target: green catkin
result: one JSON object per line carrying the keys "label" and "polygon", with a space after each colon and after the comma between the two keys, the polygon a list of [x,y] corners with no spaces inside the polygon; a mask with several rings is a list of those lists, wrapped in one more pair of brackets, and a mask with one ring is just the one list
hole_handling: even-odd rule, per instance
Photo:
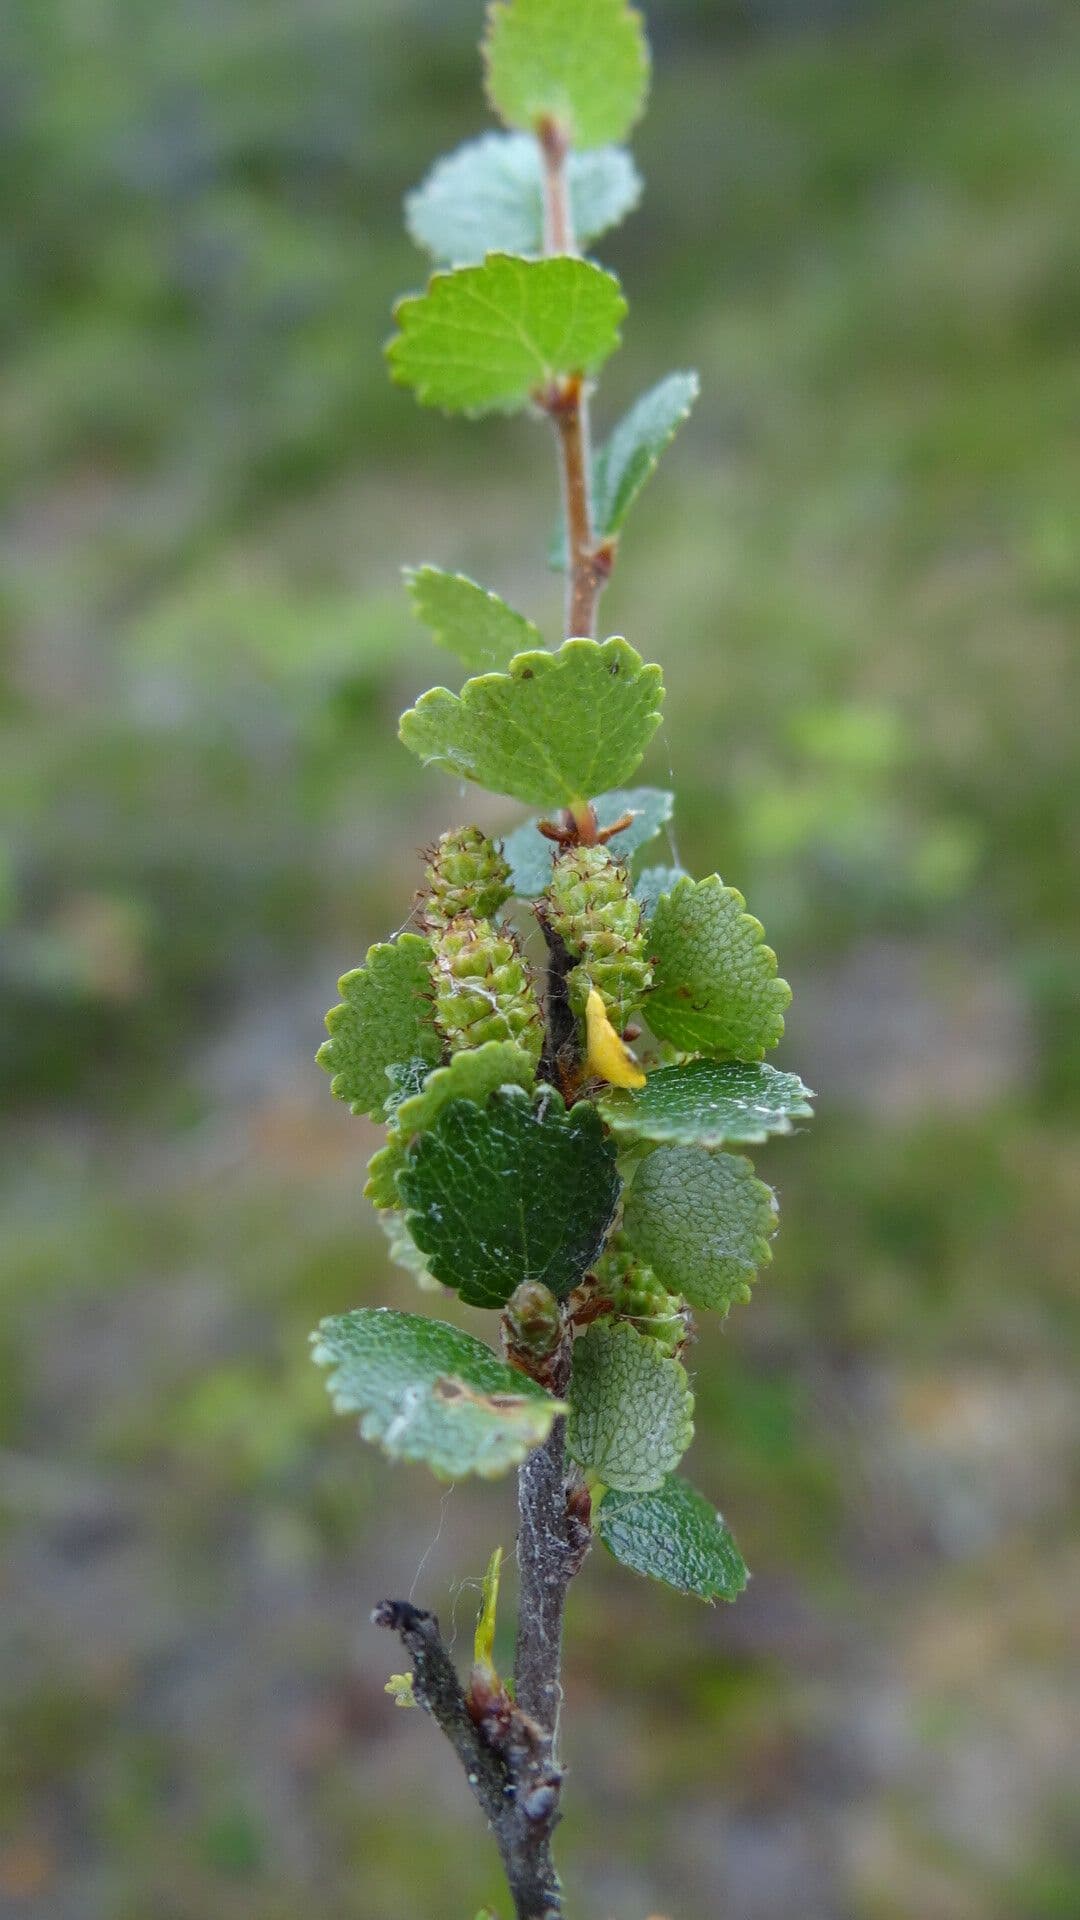
{"label": "green catkin", "polygon": [[432,935],[433,956],[432,977],[435,994],[435,1022],[453,1052],[480,1046],[490,1041],[513,1041],[538,1062],[544,1039],[543,1021],[532,978],[511,929],[496,929],[488,919],[463,914]]}
{"label": "green catkin", "polygon": [[602,1265],[602,1282],[605,1292],[612,1299],[614,1316],[630,1319],[639,1332],[656,1341],[666,1354],[675,1355],[687,1336],[687,1318],[681,1297],[668,1292],[650,1268],[624,1254],[612,1254]]}
{"label": "green catkin", "polygon": [[632,894],[627,868],[603,846],[577,846],[562,853],[556,862],[546,905],[547,921],[579,964],[568,977],[574,1010],[582,1014],[590,987],[597,989],[615,1028],[620,1032],[642,1003],[653,981],[647,958],[640,905]]}
{"label": "green catkin", "polygon": [[510,869],[497,844],[475,826],[466,826],[443,834],[429,851],[425,871],[427,893],[421,896],[421,919],[428,930],[444,928],[463,915],[470,914],[482,919],[492,919],[511,895]]}

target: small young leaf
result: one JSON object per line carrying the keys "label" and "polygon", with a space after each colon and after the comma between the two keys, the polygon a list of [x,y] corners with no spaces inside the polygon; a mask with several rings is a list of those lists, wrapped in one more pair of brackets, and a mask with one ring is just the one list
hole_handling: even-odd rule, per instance
{"label": "small young leaf", "polygon": [[481,1666],[494,1675],[494,1646],[503,1554],[501,1546],[497,1546],[492,1552],[482,1583],[482,1603],[474,1635],[474,1666]]}
{"label": "small young leaf", "polygon": [[782,1072],[767,1065],[696,1060],[650,1073],[645,1087],[638,1092],[617,1091],[604,1095],[599,1104],[604,1120],[621,1139],[632,1141],[672,1142],[715,1149],[727,1143],[749,1144],[792,1131],[792,1119],[812,1116],[811,1093],[795,1073]]}
{"label": "small young leaf", "polygon": [[325,1016],[329,1038],[318,1051],[317,1060],[332,1076],[332,1094],[350,1104],[353,1113],[382,1118],[393,1093],[387,1070],[402,1069],[416,1059],[435,1066],[443,1050],[432,1013],[430,971],[432,953],[429,941],[417,935],[403,934],[394,942],[374,945],[368,952],[364,966],[343,976],[338,985],[344,1001]]}
{"label": "small young leaf", "polygon": [[[601,795],[594,802],[598,825],[602,828],[612,825],[629,811],[634,816],[630,824],[606,843],[616,858],[627,862],[638,849],[649,842],[673,816],[674,796],[669,791],[642,787],[631,789],[616,789]],[[503,852],[511,868],[511,881],[515,896],[523,899],[537,897],[546,890],[552,880],[553,842],[539,834],[537,818],[525,822],[504,840]]]}
{"label": "small young leaf", "polygon": [[400,1203],[395,1179],[405,1164],[405,1150],[410,1139],[434,1125],[445,1106],[455,1099],[468,1099],[481,1106],[496,1089],[509,1086],[532,1088],[536,1071],[533,1059],[522,1049],[511,1041],[489,1041],[476,1048],[463,1049],[454,1055],[447,1066],[431,1071],[418,1092],[402,1100],[390,1118],[387,1144],[376,1152],[369,1164],[365,1194],[379,1208],[396,1208]]}
{"label": "small young leaf", "polygon": [[672,373],[638,399],[597,454],[593,465],[594,513],[597,532],[611,535],[620,529],[630,508],[656,468],[659,459],[690,412],[701,388],[697,374],[692,372]]}
{"label": "small young leaf", "polygon": [[772,1258],[769,1240],[776,1230],[777,1209],[774,1192],[756,1177],[751,1163],[745,1157],[675,1145],[660,1146],[640,1164],[626,1199],[623,1229],[634,1251],[668,1289],[683,1296],[692,1306],[726,1313],[733,1302],[750,1298],[750,1284],[758,1267]]}
{"label": "small young leaf", "polygon": [[683,878],[658,901],[650,923],[649,944],[654,963],[654,984],[646,1015],[654,1033],[682,1050],[733,1055],[740,1060],[755,1061],[780,1040],[784,1030],[783,1012],[791,1000],[790,986],[776,975],[776,955],[764,942],[762,924],[746,912],[744,897],[714,875],[698,882]]}
{"label": "small young leaf", "polygon": [[574,146],[588,148],[623,139],[642,112],[648,85],[649,59],[641,16],[623,0],[496,0],[491,8],[485,46],[488,96],[494,109],[509,126],[533,130],[546,119],[556,121]]}
{"label": "small young leaf", "polygon": [[614,637],[601,644],[587,639],[570,639],[554,654],[533,651],[516,657],[508,674],[490,674],[467,680],[460,697],[439,686],[429,691],[402,718],[399,731],[402,742],[424,762],[530,804],[548,807],[574,806],[626,779],[632,773],[659,723],[663,689],[660,668],[645,664],[623,639]]}
{"label": "small young leaf", "polygon": [[471,672],[504,671],[517,653],[542,646],[542,637],[533,623],[503,602],[500,597],[460,574],[451,574],[428,564],[415,570],[405,570],[408,588],[417,618],[430,629],[436,643],[454,653]]}
{"label": "small young leaf", "polygon": [[643,918],[647,922],[651,921],[661,894],[669,893],[680,879],[689,878],[684,869],[676,866],[655,866],[644,869],[639,875],[634,888],[635,894],[641,905]]}
{"label": "small young leaf", "polygon": [[693,1436],[693,1398],[683,1364],[663,1354],[658,1344],[624,1321],[611,1324],[595,1323],[575,1345],[567,1436],[568,1451],[591,1478],[607,1487],[627,1491],[645,1491],[659,1487],[688,1448]]}
{"label": "small young leaf", "polygon": [[414,389],[420,403],[475,415],[493,411],[517,411],[558,376],[594,372],[617,347],[626,304],[615,277],[587,260],[564,256],[534,261],[494,252],[482,264],[434,275],[425,293],[400,300],[395,311],[400,330],[387,348],[393,379]]}
{"label": "small young leaf", "polygon": [[687,1480],[673,1474],[657,1489],[644,1493],[606,1492],[600,1504],[596,1528],[604,1544],[620,1564],[678,1590],[710,1602],[718,1598],[732,1602],[747,1585],[748,1571],[731,1534],[711,1504]]}
{"label": "small young leaf", "polygon": [[618,1204],[620,1189],[613,1145],[605,1137],[595,1108],[581,1101],[568,1113],[559,1095],[545,1087],[533,1101],[520,1089],[510,1088],[491,1095],[484,1106],[457,1099],[444,1108],[434,1126],[413,1140],[397,1180],[398,1191],[408,1210],[407,1223],[435,1278],[457,1289],[466,1304],[501,1308],[522,1282],[539,1282],[561,1299],[576,1286],[602,1249]]}
{"label": "small young leaf", "polygon": [[326,1383],[337,1412],[361,1414],[360,1436],[379,1445],[390,1458],[426,1463],[439,1478],[456,1479],[471,1473],[490,1479],[519,1464],[531,1449],[544,1441],[563,1406],[530,1379],[506,1366],[481,1341],[440,1321],[383,1309],[360,1309],[323,1321],[311,1339],[316,1364],[334,1368]]}
{"label": "small young leaf", "polygon": [[[591,466],[594,526],[598,535],[612,536],[619,532],[628,512],[659,463],[659,459],[690,412],[700,390],[698,376],[692,372],[673,373],[640,397],[593,458]],[[565,570],[567,564],[566,529],[560,525],[552,538],[549,562],[557,570]]]}
{"label": "small young leaf", "polygon": [[[543,249],[543,185],[540,149],[533,135],[488,133],[438,161],[421,186],[406,196],[406,221],[412,239],[444,267],[480,263],[490,251],[539,256]],[[640,198],[641,181],[630,155],[621,148],[610,146],[569,156],[567,174],[575,238],[582,247],[624,218]]]}

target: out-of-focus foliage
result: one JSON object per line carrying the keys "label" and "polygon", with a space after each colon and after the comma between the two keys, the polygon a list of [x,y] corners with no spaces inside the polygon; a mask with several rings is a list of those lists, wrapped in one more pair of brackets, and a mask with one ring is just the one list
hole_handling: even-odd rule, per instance
{"label": "out-of-focus foliage", "polygon": [[[380,351],[394,294],[427,272],[401,232],[400,200],[440,153],[477,134],[474,0],[232,0],[227,8],[137,0],[13,0],[4,23],[0,416],[3,855],[0,859],[0,1069],[12,1101],[0,1249],[0,1481],[7,1567],[0,1644],[0,1904],[38,1920],[286,1920],[314,1906],[329,1920],[497,1907],[497,1877],[420,1727],[382,1694],[386,1649],[373,1631],[343,1671],[377,1566],[406,1593],[439,1528],[440,1498],[416,1474],[391,1510],[383,1470],[329,1414],[304,1341],[312,1321],[387,1296],[383,1241],[358,1193],[357,1126],[311,1063],[342,952],[385,936],[445,806],[392,735],[395,714],[443,669],[399,587],[402,556],[487,580],[552,636],[561,588],[544,563],[556,492],[544,433],[523,423],[437,423],[387,384]],[[1080,275],[1080,27],[1064,0],[654,2],[655,94],[636,149],[647,189],[636,221],[602,243],[633,299],[597,444],[661,366],[700,366],[703,397],[626,526],[604,626],[663,662],[670,693],[641,781],[679,788],[678,842],[646,857],[743,878],[796,987],[790,1051],[823,1097],[797,1154],[755,1156],[784,1201],[783,1258],[758,1281],[753,1317],[702,1336],[694,1480],[715,1492],[755,1576],[736,1609],[688,1610],[593,1557],[573,1596],[571,1752],[578,1797],[563,1847],[574,1901],[594,1914],[950,1920],[1060,1920],[1080,1903],[1068,1750],[1077,1711],[1064,1652],[1079,1582],[1070,1523],[1080,951],[1076,626],[1080,597],[1074,288]],[[514,1525],[464,1489],[422,1581],[464,1640],[491,1545]],[[485,828],[516,825],[524,808],[478,800]],[[424,1780],[424,1832],[401,1782]]]}

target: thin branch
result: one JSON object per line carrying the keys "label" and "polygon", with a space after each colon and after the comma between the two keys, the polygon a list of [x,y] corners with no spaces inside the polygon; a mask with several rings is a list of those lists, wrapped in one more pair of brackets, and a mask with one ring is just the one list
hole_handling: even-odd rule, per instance
{"label": "thin branch", "polygon": [[574,1076],[580,1063],[580,1045],[578,1035],[578,1021],[570,1002],[568,978],[577,962],[541,911],[536,914],[548,951],[544,999],[545,1025],[545,1040],[539,1075],[561,1091],[566,1092],[567,1075]]}
{"label": "thin branch", "polygon": [[552,1738],[489,1674],[475,1668],[466,1694],[442,1637],[436,1617],[403,1601],[382,1601],[372,1615],[374,1623],[397,1633],[412,1661],[414,1697],[441,1728],[462,1764],[469,1786],[491,1826],[500,1854],[518,1920],[562,1920],[561,1890],[551,1855],[551,1839],[557,1820],[561,1773],[554,1760]]}
{"label": "thin branch", "polygon": [[591,1541],[588,1514],[567,1484],[564,1420],[556,1420],[547,1441],[531,1453],[518,1474],[519,1521],[518,1556],[520,1583],[515,1661],[515,1687],[518,1704],[554,1739],[562,1696],[561,1667],[563,1622],[568,1588],[583,1562]]}
{"label": "thin branch", "polygon": [[[557,385],[543,400],[554,422],[559,450],[562,497],[567,539],[566,637],[595,637],[598,601],[615,559],[612,541],[595,541],[591,495],[591,441],[588,385],[581,376],[573,376]],[[568,144],[562,129],[549,119],[539,129],[544,185],[544,254],[575,254],[576,248],[567,169]]]}

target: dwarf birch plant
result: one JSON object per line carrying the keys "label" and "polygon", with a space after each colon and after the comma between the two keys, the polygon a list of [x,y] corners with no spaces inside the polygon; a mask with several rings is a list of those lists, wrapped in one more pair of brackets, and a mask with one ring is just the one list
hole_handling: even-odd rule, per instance
{"label": "dwarf birch plant", "polygon": [[595,1539],[626,1568],[706,1601],[736,1598],[748,1575],[728,1527],[678,1469],[693,1436],[693,1394],[685,1360],[697,1312],[726,1315],[770,1258],[777,1202],[740,1149],[791,1129],[810,1109],[802,1081],[764,1062],[782,1035],[790,991],[740,893],[714,873],[699,879],[657,861],[652,844],[674,810],[671,793],[630,784],[661,718],[662,674],[623,637],[597,637],[597,610],[631,510],[698,393],[693,373],[669,373],[593,450],[589,415],[597,375],[617,346],[627,305],[616,277],[580,251],[633,208],[641,186],[624,142],[645,104],[649,57],[641,18],[624,0],[494,0],[484,43],[488,101],[507,130],[486,133],[439,163],[406,203],[409,230],[435,263],[426,289],[398,303],[390,375],[423,405],[469,415],[516,412],[553,430],[564,514],[550,557],[566,574],[565,637],[552,649],[529,618],[466,577],[423,564],[406,576],[416,615],[470,677],[426,692],[401,718],[400,739],[422,762],[533,810],[499,840],[468,823],[450,828],[427,853],[411,929],[376,947],[342,981],[320,1056],[336,1096],[386,1127],[365,1188],[387,1225],[390,1252],[430,1294],[453,1291],[475,1315],[475,1333],[428,1314],[364,1307],[323,1322],[313,1339],[333,1399],[392,1460],[423,1463],[441,1478],[519,1474],[518,1623],[513,1676],[496,1673],[491,1653],[501,1554],[492,1556],[471,1675],[460,1679],[432,1614],[403,1601],[383,1601],[374,1619],[399,1634],[412,1666],[390,1689],[427,1710],[450,1741],[496,1839],[518,1920],[559,1920],[565,1910],[551,1851],[563,1782],[556,1737],[564,1598]]}

